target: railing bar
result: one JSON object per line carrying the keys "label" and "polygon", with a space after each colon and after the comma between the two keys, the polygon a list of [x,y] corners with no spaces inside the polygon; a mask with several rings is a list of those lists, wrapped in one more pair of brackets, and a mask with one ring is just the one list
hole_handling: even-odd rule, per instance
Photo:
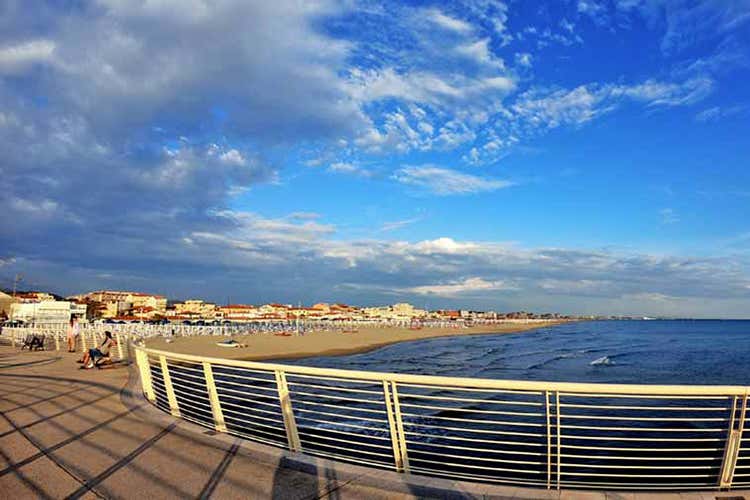
{"label": "railing bar", "polygon": [[[294,400],[295,405],[301,404],[321,406],[329,407],[334,408],[340,408],[342,405],[335,405],[328,403],[323,403],[299,399]],[[384,415],[386,414],[385,410],[374,409],[366,408],[358,408],[350,407],[346,409],[354,411],[360,411],[370,413],[375,413]]]}
{"label": "railing bar", "polygon": [[[638,399],[685,399],[708,400],[725,400],[734,395],[735,394],[715,395],[683,395],[661,394],[650,394],[628,393],[624,394],[602,393],[589,393],[567,392],[560,392],[560,396],[579,397],[592,397],[615,398]],[[691,386],[686,386],[685,389],[690,390]],[[590,385],[595,386],[595,384]]]}
{"label": "railing bar", "polygon": [[252,426],[257,426],[280,431],[280,432],[284,432],[283,424],[280,426],[276,427],[261,423],[253,421],[249,421],[235,417],[231,416],[224,416],[228,422],[231,417],[231,421],[238,422]]}
{"label": "railing bar", "polygon": [[182,387],[178,388],[174,388],[174,391],[179,393],[185,397],[195,399],[199,399],[203,396],[201,394],[197,394],[194,392],[186,392],[191,389],[195,390],[199,390],[204,393],[207,398],[207,390],[205,386],[202,388],[195,388],[187,387],[184,391]]}
{"label": "railing bar", "polygon": [[437,396],[414,394],[408,393],[403,396],[408,399],[409,398],[436,400],[452,401],[487,404],[519,405],[520,406],[532,406],[541,407],[542,403],[527,401],[497,400],[479,399],[455,397],[443,396]]}
{"label": "railing bar", "polygon": [[559,427],[566,429],[600,430],[609,431],[625,431],[632,432],[630,431],[645,432],[723,432],[726,430],[713,428],[708,429],[692,428],[649,428],[627,427],[603,427],[591,426],[569,425],[562,425]]}
{"label": "railing bar", "polygon": [[629,474],[621,474],[597,473],[589,472],[585,473],[575,472],[561,472],[561,475],[568,476],[595,477],[620,477],[629,478],[633,477],[638,478],[712,478],[715,476],[710,474],[690,475],[679,475],[677,474],[673,475]]}
{"label": "railing bar", "polygon": [[644,451],[667,452],[687,452],[710,451],[719,452],[724,450],[721,448],[646,448],[624,447],[611,447],[589,446],[584,446],[565,444],[566,448],[589,450],[625,451]]}
{"label": "railing bar", "polygon": [[623,483],[618,483],[595,481],[582,482],[578,481],[563,481],[562,484],[569,486],[574,486],[580,488],[600,488],[604,487],[623,488],[623,486],[640,488],[645,487],[656,490],[668,490],[672,491],[677,488],[689,488],[693,490],[712,490],[716,489],[716,485],[696,483],[668,483],[664,482],[646,483],[639,483],[629,482],[624,485]]}
{"label": "railing bar", "polygon": [[[255,441],[272,444],[272,445],[277,447],[285,445],[285,437],[283,441],[281,439],[277,440],[254,435],[234,429],[229,429],[228,427],[227,434],[238,436]],[[267,435],[276,437],[274,434],[262,431],[263,430],[255,430],[255,432],[260,432]]]}
{"label": "railing bar", "polygon": [[276,391],[276,387],[265,387],[255,384],[243,384],[235,382],[228,381],[220,379],[215,379],[216,386],[227,385],[242,387],[271,391]]}
{"label": "railing bar", "polygon": [[413,470],[420,472],[428,472],[438,476],[463,479],[474,480],[480,479],[481,481],[505,484],[509,483],[535,486],[544,485],[544,481],[535,481],[531,479],[526,480],[522,480],[512,477],[479,475],[471,475],[434,469],[423,467],[414,467]]}
{"label": "railing bar", "polygon": [[478,442],[494,444],[541,447],[545,445],[542,443],[531,443],[514,441],[498,440],[488,440],[472,438],[468,438],[446,435],[436,435],[417,432],[405,431],[405,434],[410,435],[426,437],[437,439],[446,439],[463,441],[474,442]]}
{"label": "railing bar", "polygon": [[[589,440],[618,441],[653,441],[664,442],[664,438],[634,437],[604,436],[593,436],[569,435],[561,434],[562,438],[572,439]],[[674,438],[670,437],[668,441],[675,442],[724,442],[724,438]]]}
{"label": "railing bar", "polygon": [[407,407],[429,409],[444,411],[457,411],[470,413],[493,414],[500,415],[525,416],[543,418],[543,415],[539,413],[519,412],[504,411],[482,410],[457,407],[447,407],[401,403],[401,407]]}
{"label": "railing bar", "polygon": [[677,469],[682,470],[717,470],[722,467],[719,465],[714,466],[708,465],[702,465],[690,466],[680,465],[679,467],[671,466],[657,466],[652,464],[642,465],[619,465],[597,464],[587,464],[576,462],[566,463],[566,466],[585,469],[589,468],[604,469],[637,469],[660,470],[673,470]]}
{"label": "railing bar", "polygon": [[[525,465],[532,465],[539,466],[544,464],[540,461],[512,460],[471,456],[455,455],[453,454],[441,453],[439,457],[447,457],[464,459],[467,461],[475,461],[473,460],[488,462],[505,463]],[[411,452],[410,459],[414,454],[423,455],[428,455],[433,456],[436,454],[413,449],[409,451]],[[413,460],[423,460],[422,458],[414,457]]]}
{"label": "railing bar", "polygon": [[536,390],[531,390],[519,389],[515,390],[511,389],[495,388],[485,388],[463,387],[452,385],[434,385],[403,382],[399,381],[399,386],[418,388],[445,390],[456,392],[471,392],[494,393],[519,394],[524,395],[543,395],[543,392]]}
{"label": "railing bar", "polygon": [[335,391],[352,392],[366,394],[380,394],[376,391],[373,391],[361,389],[356,389],[340,387],[332,386],[324,386],[312,384],[293,383],[289,383],[290,386],[296,386],[312,388],[318,388],[324,390],[331,391]]}
{"label": "railing bar", "polygon": [[[368,451],[360,449],[354,449],[338,445],[332,445],[324,443],[321,443],[314,441],[307,435],[307,440],[303,442],[305,445],[316,446],[320,446],[340,450],[344,450],[373,456],[386,458],[390,461],[392,457],[391,453],[386,454]],[[366,446],[366,444],[342,439],[337,439],[336,442],[343,442],[362,446]],[[378,446],[376,447],[390,449],[389,447]],[[309,452],[307,446],[305,452]]]}
{"label": "railing bar", "polygon": [[446,445],[435,443],[427,443],[420,441],[405,440],[407,443],[419,446],[439,447],[441,448],[462,450],[483,452],[499,454],[516,454],[528,456],[546,456],[546,453],[536,452],[519,451],[504,449],[495,449],[479,448],[450,445]]}
{"label": "railing bar", "polygon": [[712,417],[702,418],[698,417],[694,418],[684,417],[641,417],[619,416],[584,415],[567,414],[560,417],[564,419],[581,419],[604,420],[609,420],[648,421],[662,421],[669,422],[673,421],[708,422],[728,422],[728,419],[723,417]]}
{"label": "railing bar", "polygon": [[343,377],[333,377],[322,375],[310,375],[290,372],[288,375],[295,378],[299,377],[300,378],[319,380],[342,381],[352,383],[357,383],[361,384],[374,385],[381,380],[378,378],[373,378],[372,380],[366,379],[355,379]]}
{"label": "railing bar", "polygon": [[[359,433],[337,429],[336,430],[318,427],[313,427],[305,425],[298,425],[298,428],[303,430],[314,431],[320,432],[321,431],[348,435],[376,439],[390,441],[390,438],[376,435]],[[369,428],[366,430],[375,430]]]}
{"label": "railing bar", "polygon": [[[234,382],[224,379],[227,377],[245,380],[250,380],[264,383],[268,383],[272,384],[276,381],[272,380],[260,378],[234,374],[232,373],[220,372],[216,378],[218,383],[218,381],[229,383],[239,384],[238,382]],[[240,385],[246,385],[245,383]]]}
{"label": "railing bar", "polygon": [[[315,419],[300,415],[302,416],[298,416],[299,420],[304,420],[309,421],[331,425],[348,427],[369,430],[373,430],[373,428],[371,427],[362,426],[354,424],[327,421],[325,420]],[[328,428],[324,430],[329,430]]]}
{"label": "railing bar", "polygon": [[[435,464],[443,466],[447,466],[463,468],[467,468],[485,470],[507,472],[512,472],[537,475],[545,474],[547,473],[537,470],[528,470],[499,467],[490,467],[473,464],[462,464],[447,462],[443,462],[426,459],[415,457],[414,458],[410,457],[410,461],[425,463]],[[536,465],[542,465],[541,464],[534,464]]]}
{"label": "railing bar", "polygon": [[306,450],[305,453],[316,456],[321,456],[355,463],[356,464],[365,464],[370,465],[381,468],[393,469],[393,465],[390,463],[379,462],[342,455],[338,455],[325,452],[317,450]]}
{"label": "railing bar", "polygon": [[495,431],[479,429],[475,429],[461,428],[438,426],[426,424],[407,422],[409,421],[404,421],[404,425],[406,426],[430,428],[445,430],[452,430],[462,432],[486,434],[508,435],[512,435],[532,437],[541,438],[542,434],[536,434],[513,431]]}
{"label": "railing bar", "polygon": [[211,410],[210,406],[206,407],[202,407],[198,402],[192,401],[179,400],[178,403],[180,406],[184,405],[188,407],[191,407],[197,410],[211,412]]}
{"label": "railing bar", "polygon": [[433,419],[460,422],[475,423],[495,425],[524,426],[522,427],[545,427],[545,425],[536,423],[526,422],[515,422],[495,420],[466,419],[450,417],[444,417],[420,414],[408,413],[403,412],[402,415],[411,417],[422,418],[429,420]]}
{"label": "railing bar", "polygon": [[371,400],[356,398],[351,398],[342,396],[338,396],[325,394],[320,394],[296,391],[292,393],[296,396],[304,395],[307,396],[312,396],[318,398],[324,398],[340,400],[345,401],[350,401],[382,405],[384,402],[376,400]]}
{"label": "railing bar", "polygon": [[[651,461],[721,461],[722,457],[718,456],[708,457],[636,457],[621,456],[599,455],[561,454],[562,457],[579,458],[583,458],[593,460],[628,460]],[[567,444],[565,448],[569,448]]]}
{"label": "railing bar", "polygon": [[244,406],[233,403],[225,402],[227,401],[221,401],[222,406],[226,405],[231,407],[235,407],[243,411],[259,412],[279,416],[277,417],[282,418],[281,411],[279,405],[275,405],[278,411],[272,411],[254,407],[248,406]]}
{"label": "railing bar", "polygon": [[[258,415],[253,415],[252,418],[255,419],[259,419],[270,422],[279,424],[279,420],[271,418]],[[231,409],[226,409],[225,411],[230,414],[233,414],[242,416],[246,416],[246,414],[241,413]]]}
{"label": "railing bar", "polygon": [[189,379],[181,378],[184,376],[179,375],[175,376],[174,374],[171,374],[171,378],[191,388],[199,388],[206,389],[205,378],[198,381],[194,381]]}
{"label": "railing bar", "polygon": [[727,407],[676,407],[654,406],[639,406],[617,405],[591,405],[579,404],[561,403],[561,407],[589,409],[605,409],[628,410],[642,410],[665,411],[726,411],[730,409]]}
{"label": "railing bar", "polygon": [[[230,394],[237,394],[243,396],[252,396],[273,399],[277,402],[272,405],[278,405],[278,395],[254,394],[256,393],[238,391],[231,389],[221,388],[217,387],[217,391],[219,394],[230,393],[228,397],[236,397]],[[270,403],[255,400],[251,399],[246,399],[247,401],[256,402],[269,405]]]}
{"label": "railing bar", "polygon": [[[201,373],[203,372],[201,370],[197,370],[189,366],[185,366],[184,364],[177,364],[170,362],[169,358],[167,358],[167,364],[171,367],[173,367],[180,370],[183,369],[190,371],[195,371]],[[193,366],[199,366],[200,364],[196,362],[192,362],[185,361],[180,363],[188,363]]]}
{"label": "railing bar", "polygon": [[352,418],[364,421],[380,423],[388,423],[383,420],[375,419],[348,414],[325,412],[317,410],[313,410],[303,409],[296,406],[295,410],[300,412],[331,416],[348,419]]}

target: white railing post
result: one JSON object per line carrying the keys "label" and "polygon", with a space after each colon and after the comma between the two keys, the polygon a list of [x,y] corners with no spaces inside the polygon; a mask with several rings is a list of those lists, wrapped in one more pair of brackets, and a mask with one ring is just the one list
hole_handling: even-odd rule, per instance
{"label": "white railing post", "polygon": [[115,338],[117,345],[119,360],[123,360],[124,358],[122,340],[121,336],[119,332],[115,333]]}
{"label": "white railing post", "polygon": [[555,432],[556,436],[556,455],[557,459],[556,478],[556,489],[560,491],[561,485],[561,457],[562,453],[561,444],[561,419],[560,396],[559,391],[555,391],[555,402],[556,424]]}
{"label": "white railing post", "polygon": [[547,432],[546,436],[547,454],[547,489],[551,489],[552,475],[552,436],[551,431],[552,427],[550,405],[550,391],[545,391],[545,400],[546,422]]}
{"label": "white railing post", "polygon": [[60,351],[60,340],[59,335],[56,331],[53,335],[54,337],[54,339],[56,351]]}
{"label": "white railing post", "polygon": [[[80,338],[81,344],[81,352],[85,354],[87,351],[86,337],[86,333],[82,330],[80,330],[79,333],[78,337]],[[74,343],[75,341],[75,336],[74,338]]]}
{"label": "white railing post", "polygon": [[150,365],[147,353],[139,348],[136,348],[136,363],[138,367],[143,391],[147,398],[151,402],[156,402],[155,394],[153,389]]}
{"label": "white railing post", "polygon": [[[733,481],[737,462],[741,446],[742,436],[744,429],[745,414],[747,409],[747,400],[748,396],[746,392],[743,396],[734,396],[730,415],[729,424],[723,459],[720,471],[719,484],[719,488],[731,488]],[[741,400],[739,415],[737,415],[739,397]]]}
{"label": "white railing post", "polygon": [[168,364],[164,355],[159,356],[164,385],[167,396],[171,414],[176,417],[180,417],[180,411],[169,372]]}
{"label": "white railing post", "polygon": [[279,399],[283,417],[285,429],[287,436],[288,446],[291,451],[296,452],[302,451],[301,443],[299,437],[290,397],[285,374],[282,370],[275,370],[275,375],[277,386]]}
{"label": "white railing post", "polygon": [[400,450],[400,456],[402,463],[403,472],[408,474],[410,470],[404,429],[399,400],[397,385],[394,380],[391,384],[391,395],[393,400],[394,414],[398,439]]}
{"label": "white railing post", "polygon": [[227,432],[227,428],[225,422],[215,382],[211,365],[209,362],[202,362],[204,375],[212,411],[215,429],[220,432]]}
{"label": "white railing post", "polygon": [[397,472],[403,472],[404,468],[401,453],[401,446],[397,429],[396,419],[393,407],[390,388],[391,382],[384,380],[382,382],[384,399],[388,421],[395,467]]}

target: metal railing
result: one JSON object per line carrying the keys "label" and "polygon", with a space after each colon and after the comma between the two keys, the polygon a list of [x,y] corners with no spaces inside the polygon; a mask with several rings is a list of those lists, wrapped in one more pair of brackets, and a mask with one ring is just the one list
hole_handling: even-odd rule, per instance
{"label": "metal railing", "polygon": [[465,480],[522,485],[550,488],[596,488],[641,490],[724,489],[750,486],[750,437],[745,430],[748,388],[740,386],[673,386],[560,383],[439,377],[329,369],[210,358],[172,353],[135,346],[135,353],[145,396],[162,410],[217,431],[311,455],[401,472]]}
{"label": "metal railing", "polygon": [[[10,328],[5,326],[0,337],[0,341],[4,341],[14,347],[22,347],[28,336],[36,336],[43,339],[44,350],[63,351],[68,349],[66,328],[56,327]],[[128,346],[131,341],[141,339],[140,335],[124,331],[116,331],[111,334],[116,344],[110,351],[110,360],[115,361],[124,361],[128,359]],[[80,330],[74,347],[83,354],[89,349],[101,345],[104,339],[104,330],[94,329]]]}

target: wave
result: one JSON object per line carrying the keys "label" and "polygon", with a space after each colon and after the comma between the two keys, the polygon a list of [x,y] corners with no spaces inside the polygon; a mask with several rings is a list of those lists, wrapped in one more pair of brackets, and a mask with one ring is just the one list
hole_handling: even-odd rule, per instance
{"label": "wave", "polygon": [[603,356],[599,358],[598,358],[590,363],[591,366],[596,366],[611,365],[615,363],[611,361],[611,360],[609,356]]}

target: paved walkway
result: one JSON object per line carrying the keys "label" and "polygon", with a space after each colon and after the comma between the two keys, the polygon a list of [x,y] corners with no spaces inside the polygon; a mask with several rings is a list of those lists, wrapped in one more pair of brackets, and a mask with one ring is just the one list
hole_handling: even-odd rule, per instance
{"label": "paved walkway", "polygon": [[[334,498],[531,498],[632,499],[655,498],[651,495],[568,491],[562,492],[489,486],[405,476],[315,459],[213,433],[190,423],[173,419],[148,405],[129,379],[129,368],[123,365],[104,370],[78,370],[74,354],[56,352],[22,353],[8,346],[0,346],[0,498],[133,498],[147,495],[152,498],[268,498],[291,499]],[[744,498],[741,492],[718,494],[676,494],[664,497],[697,499]]]}

